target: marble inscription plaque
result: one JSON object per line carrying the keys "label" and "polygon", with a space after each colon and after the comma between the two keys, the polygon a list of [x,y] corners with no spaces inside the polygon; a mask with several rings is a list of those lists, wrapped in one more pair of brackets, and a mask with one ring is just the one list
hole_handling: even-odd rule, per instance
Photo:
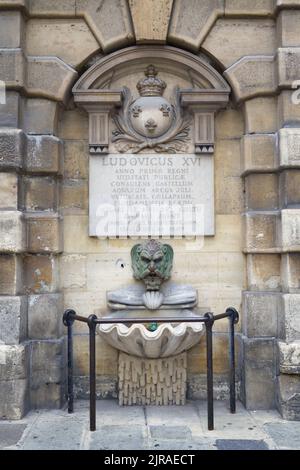
{"label": "marble inscription plaque", "polygon": [[107,237],[174,236],[214,235],[214,172],[212,156],[201,156],[190,154],[112,154],[105,156],[90,156],[89,220],[89,232],[91,236]]}

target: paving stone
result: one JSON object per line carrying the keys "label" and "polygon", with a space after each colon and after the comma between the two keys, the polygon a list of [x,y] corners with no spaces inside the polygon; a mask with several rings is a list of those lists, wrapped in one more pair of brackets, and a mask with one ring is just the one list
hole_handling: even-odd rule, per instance
{"label": "paving stone", "polygon": [[140,425],[134,426],[117,425],[108,425],[99,427],[95,432],[91,433],[90,449],[93,450],[136,450],[145,449],[144,444],[146,433],[146,428]]}
{"label": "paving stone", "polygon": [[202,438],[204,439],[186,440],[149,440],[147,449],[158,450],[156,451],[163,450],[188,450],[186,451],[193,450],[217,450],[213,440],[208,440],[210,439]]}
{"label": "paving stone", "polygon": [[275,423],[267,423],[263,426],[265,430],[271,437],[275,442],[281,449],[295,449],[300,450],[300,422],[277,422]]}
{"label": "paving stone", "polygon": [[0,423],[0,449],[14,445],[21,439],[23,433],[26,428],[27,424],[7,423]]}
{"label": "paving stone", "polygon": [[232,439],[234,440],[228,439],[220,439],[216,440],[217,449],[220,450],[267,450],[269,449],[266,443],[262,440],[246,440]]}
{"label": "paving stone", "polygon": [[150,433],[152,438],[164,439],[167,435],[168,440],[171,439],[187,439],[192,437],[191,434],[191,430],[186,426],[150,426]]}

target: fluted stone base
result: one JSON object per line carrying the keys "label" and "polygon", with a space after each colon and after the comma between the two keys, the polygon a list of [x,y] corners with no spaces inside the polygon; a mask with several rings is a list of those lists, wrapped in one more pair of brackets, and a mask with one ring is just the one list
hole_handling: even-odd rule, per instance
{"label": "fluted stone base", "polygon": [[160,359],[148,359],[131,356],[121,352],[119,355],[119,366],[118,370],[119,380],[119,405],[184,405],[186,401],[187,363],[187,356],[186,352],[180,354],[172,357]]}

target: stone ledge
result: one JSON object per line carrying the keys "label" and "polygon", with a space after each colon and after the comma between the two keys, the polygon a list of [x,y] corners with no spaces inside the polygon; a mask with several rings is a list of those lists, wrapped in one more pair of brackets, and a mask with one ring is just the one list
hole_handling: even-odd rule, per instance
{"label": "stone ledge", "polygon": [[291,8],[294,9],[300,8],[300,0],[275,0],[276,2],[276,10],[285,9]]}
{"label": "stone ledge", "polygon": [[280,372],[284,374],[300,374],[300,341],[295,341],[291,343],[286,343],[278,340],[277,347],[278,347],[279,359]]}
{"label": "stone ledge", "polygon": [[29,5],[29,1],[31,0],[0,0],[0,10],[5,9],[5,10],[14,9],[23,9],[27,11],[28,11]]}

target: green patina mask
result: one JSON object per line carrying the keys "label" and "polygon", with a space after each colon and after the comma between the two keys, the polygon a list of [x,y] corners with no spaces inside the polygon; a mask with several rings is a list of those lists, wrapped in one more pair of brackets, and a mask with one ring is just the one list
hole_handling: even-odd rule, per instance
{"label": "green patina mask", "polygon": [[159,290],[162,283],[170,278],[173,262],[173,250],[171,246],[167,244],[162,244],[154,240],[151,240],[141,244],[134,245],[131,251],[132,267],[135,279],[142,280],[145,284],[148,291],[155,291]]}

